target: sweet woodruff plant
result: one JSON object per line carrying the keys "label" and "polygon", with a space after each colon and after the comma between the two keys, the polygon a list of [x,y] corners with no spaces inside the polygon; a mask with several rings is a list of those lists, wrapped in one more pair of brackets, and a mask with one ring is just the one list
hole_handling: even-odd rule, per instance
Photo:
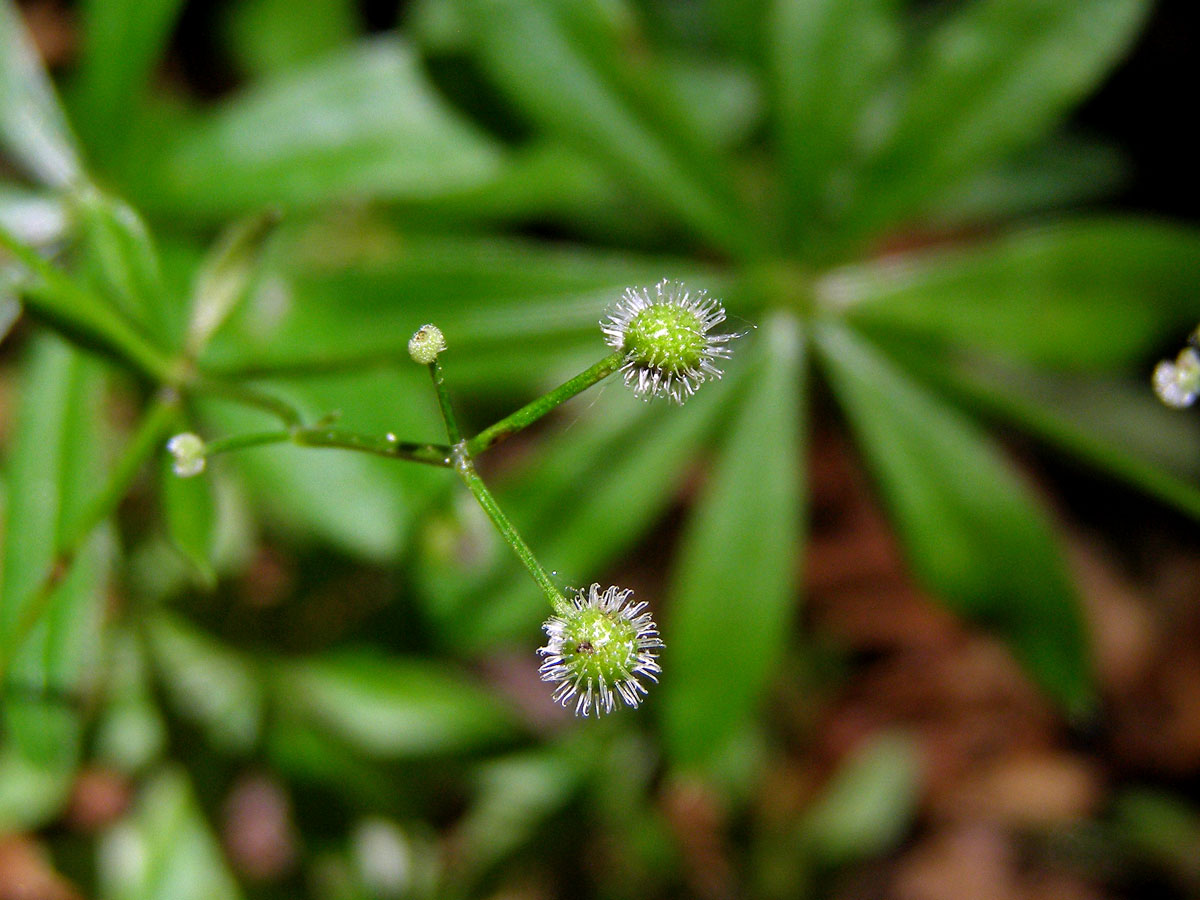
{"label": "sweet woodruff plant", "polygon": [[553,699],[584,716],[613,712],[619,701],[636,708],[662,670],[656,658],[663,643],[645,601],[632,601],[632,591],[613,585],[604,590],[599,583],[563,592],[518,532],[480,476],[474,463],[476,457],[584,390],[617,371],[637,396],[682,404],[706,382],[722,377],[718,362],[730,356],[729,342],[740,335],[713,331],[727,318],[721,304],[701,291],[693,292],[677,281],[663,280],[652,288],[629,288],[609,309],[600,325],[612,352],[585,371],[469,439],[462,435],[448,392],[440,357],[449,345],[440,328],[428,323],[414,333],[407,347],[413,361],[429,368],[447,434],[447,445],[402,442],[393,433],[381,436],[355,433],[330,427],[306,427],[297,419],[285,430],[234,435],[207,441],[190,432],[175,435],[167,443],[176,475],[189,478],[205,472],[207,458],[232,450],[281,442],[364,451],[454,469],[545,595],[553,613],[543,626],[549,640],[538,652],[544,659],[540,672],[542,679],[555,684]]}

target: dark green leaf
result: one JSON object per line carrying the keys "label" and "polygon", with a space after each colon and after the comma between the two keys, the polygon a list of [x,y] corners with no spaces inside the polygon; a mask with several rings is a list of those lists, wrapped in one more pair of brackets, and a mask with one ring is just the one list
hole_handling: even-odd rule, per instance
{"label": "dark green leaf", "polygon": [[803,347],[798,322],[780,315],[763,324],[746,377],[745,395],[730,423],[723,453],[685,534],[670,588],[669,616],[666,620],[662,709],[666,747],[674,763],[680,767],[703,766],[729,745],[736,731],[754,715],[760,696],[782,656],[796,597],[803,501],[801,438]]}
{"label": "dark green leaf", "polygon": [[588,154],[593,154],[633,183],[638,190],[681,217],[697,234],[726,251],[741,256],[761,256],[764,250],[760,236],[733,196],[727,169],[677,96],[669,91],[654,62],[632,56],[631,50],[637,39],[628,10],[623,5],[527,0],[474,0],[474,38],[490,74],[536,124]]}
{"label": "dark green leaf", "polygon": [[1102,143],[1069,136],[1061,136],[1034,147],[1015,158],[957,187],[935,202],[927,214],[931,224],[938,228],[977,227],[984,223],[1074,206],[1110,195],[1123,184],[1128,175],[1128,167],[1117,149]]}
{"label": "dark green leaf", "polygon": [[1194,516],[1200,515],[1200,420],[1164,407],[1149,390],[1149,376],[1134,382],[1110,378],[1040,372],[1000,361],[960,354],[931,354],[929,348],[879,335],[905,366],[998,418],[1009,420],[1057,447],[1121,478]]}
{"label": "dark green leaf", "polygon": [[789,192],[786,210],[792,233],[804,240],[820,239],[824,222],[827,228],[835,176],[845,177],[844,167],[857,141],[867,103],[879,90],[882,81],[896,62],[903,36],[897,0],[775,0],[770,15],[771,54],[774,76],[776,124],[784,166],[784,180]]}
{"label": "dark green leaf", "polygon": [[313,723],[373,757],[409,757],[466,751],[510,740],[520,735],[515,720],[494,697],[462,675],[426,661],[375,656],[364,652],[345,652],[335,655],[281,664],[275,673],[276,702],[282,705],[286,715]]}
{"label": "dark green leaf", "polygon": [[0,0],[0,147],[32,176],[50,187],[62,188],[81,183],[84,177],[76,145],[32,41],[12,0]]}
{"label": "dark green leaf", "polygon": [[479,184],[495,175],[499,162],[498,150],[488,138],[456,114],[430,87],[411,48],[395,38],[378,38],[258,84],[184,130],[155,172],[158,204],[200,215],[254,210],[269,205],[310,206],[328,201],[370,198],[425,199]]}
{"label": "dark green leaf", "polygon": [[282,71],[305,64],[339,47],[350,43],[360,28],[357,5],[349,0],[307,0],[303,15],[297,15],[295,5],[288,0],[245,0],[230,8],[226,31],[230,45],[243,71],[250,75],[264,75]]}
{"label": "dark green leaf", "polygon": [[973,0],[928,38],[921,50],[892,127],[869,162],[853,217],[860,230],[877,227],[923,211],[936,196],[1011,155],[1051,129],[1065,112],[1093,86],[1125,52],[1151,4],[1145,0],[1094,0],[1085,4],[1051,0]]}
{"label": "dark green leaf", "polygon": [[1018,476],[980,432],[965,418],[921,389],[859,337],[829,321],[817,333],[821,359],[836,394],[860,440],[866,460],[885,498],[917,575],[954,610],[997,629],[1042,688],[1071,711],[1080,712],[1092,702],[1089,655],[1079,603],[1057,549],[1050,521]]}
{"label": "dark green leaf", "polygon": [[142,787],[130,816],[107,831],[101,838],[97,876],[100,900],[238,900],[242,895],[223,858],[220,846],[206,823],[185,775],[176,769],[165,769]]}
{"label": "dark green leaf", "polygon": [[1067,368],[1100,368],[1140,361],[1156,344],[1173,334],[1185,334],[1197,319],[1195,261],[1200,258],[1200,231],[1146,221],[1101,220],[1068,222],[1025,230],[988,243],[882,260],[833,273],[818,286],[819,297],[828,307],[847,310],[851,321],[902,329],[921,335],[996,351],[1036,363]]}
{"label": "dark green leaf", "polygon": [[64,536],[73,529],[74,518],[90,498],[103,462],[98,454],[99,375],[94,364],[55,338],[42,338],[33,347],[8,464],[0,609],[0,671],[3,675],[2,751],[0,755],[0,826],[37,826],[53,815],[65,798],[77,763],[83,726],[82,706],[94,683],[100,658],[104,604],[103,584],[109,539],[101,532],[86,542],[57,580],[51,580],[52,569],[63,560]]}

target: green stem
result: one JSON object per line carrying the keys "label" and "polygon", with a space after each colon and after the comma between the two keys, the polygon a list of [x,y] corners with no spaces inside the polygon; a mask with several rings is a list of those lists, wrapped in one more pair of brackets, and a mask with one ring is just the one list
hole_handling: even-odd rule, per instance
{"label": "green stem", "polygon": [[127,493],[134,479],[144,463],[152,455],[172,429],[178,412],[178,399],[174,392],[164,392],[144,416],[99,493],[91,499],[66,530],[49,568],[28,605],[22,613],[0,654],[0,683],[3,682],[8,664],[36,624],[44,616],[57,588],[69,571],[79,553],[100,524],[110,517]]}
{"label": "green stem", "polygon": [[450,444],[457,445],[461,442],[461,431],[458,424],[445,383],[444,373],[439,361],[435,359],[428,367],[434,384],[441,412],[445,425]]}
{"label": "green stem", "polygon": [[473,458],[513,434],[530,425],[566,401],[600,381],[621,367],[625,353],[617,351],[561,385],[492,425],[469,440],[466,447]]}
{"label": "green stem", "polygon": [[452,463],[451,448],[445,445],[397,441],[392,435],[379,436],[362,434],[333,428],[314,427],[297,429],[290,433],[290,439],[299,446],[339,448],[370,453],[391,458],[402,459],[442,467],[450,467]]}
{"label": "green stem", "polygon": [[466,442],[461,442],[452,447],[454,468],[504,538],[541,589],[556,613],[565,614],[569,611],[569,603],[554,583],[549,572],[538,562],[533,553],[501,508],[479,475],[468,450]]}

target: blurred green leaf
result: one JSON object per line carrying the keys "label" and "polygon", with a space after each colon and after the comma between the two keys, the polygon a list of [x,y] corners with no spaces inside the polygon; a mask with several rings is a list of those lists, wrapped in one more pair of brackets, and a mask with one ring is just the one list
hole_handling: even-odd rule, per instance
{"label": "blurred green leaf", "polygon": [[903,37],[897,0],[774,0],[768,21],[775,92],[775,112],[784,182],[788,190],[786,215],[797,242],[819,240],[827,229],[835,175],[839,175],[856,144],[866,107],[896,63]]}
{"label": "blurred green leaf", "polygon": [[[410,368],[406,342],[416,328],[430,320],[446,333],[452,355],[445,358],[450,385],[497,386],[497,366],[524,376],[514,388],[543,375],[546,355],[560,359],[565,339],[575,340],[569,351],[592,345],[597,359],[606,350],[597,323],[605,308],[629,285],[655,283],[667,273],[717,288],[721,284],[703,265],[668,257],[633,257],[568,246],[551,248],[530,242],[477,237],[423,237],[365,223],[356,228],[343,223],[318,226],[281,248],[243,309],[215,341],[206,359],[211,366],[333,370],[350,366],[395,363]],[[480,364],[479,354],[497,350]]]}
{"label": "blurred green leaf", "polygon": [[894,847],[911,825],[920,797],[920,761],[913,741],[899,734],[883,734],[865,743],[846,759],[822,794],[804,815],[796,830],[800,843],[810,849],[827,865],[841,865],[881,855]]}
{"label": "blurred green leaf", "polygon": [[954,610],[998,630],[1041,688],[1071,712],[1083,712],[1092,702],[1089,655],[1081,610],[1057,549],[1051,524],[1018,476],[972,423],[912,382],[867,343],[841,326],[825,321],[817,333],[822,362],[839,401],[862,445],[862,452],[884,496],[917,575]]}
{"label": "blurred green leaf", "polygon": [[860,233],[920,213],[939,194],[1009,156],[1049,130],[1073,104],[1083,97],[1126,51],[1151,4],[1146,0],[1093,0],[1087,4],[1053,0],[977,0],[965,5],[926,40],[895,114],[895,120],[867,164],[851,216]]}
{"label": "blurred green leaf", "polygon": [[100,841],[97,863],[100,900],[238,900],[242,895],[224,860],[220,847],[204,819],[185,775],[176,769],[166,769],[143,786],[130,816],[105,832]]}
{"label": "blurred green leaf", "polygon": [[158,611],[146,623],[149,645],[159,677],[180,715],[202,728],[217,749],[244,754],[259,741],[264,698],[260,675],[252,659],[172,614]]}
{"label": "blurred green leaf", "polygon": [[494,867],[530,841],[552,816],[561,811],[580,788],[583,772],[579,760],[570,745],[554,744],[547,747],[491,761],[477,769],[474,774],[477,790],[473,803],[456,828],[455,842],[459,852],[452,874],[454,882],[464,891]]}
{"label": "blurred green leaf", "polygon": [[223,233],[196,272],[186,341],[188,353],[194,358],[201,354],[211,338],[245,298],[261,263],[265,244],[278,220],[275,213],[262,213],[231,225]]}
{"label": "blurred green leaf", "polygon": [[514,717],[490,694],[463,675],[428,661],[379,656],[366,652],[343,651],[335,654],[278,664],[274,675],[275,700],[287,716],[312,723],[375,758],[412,757],[469,751],[511,740],[521,734]]}
{"label": "blurred green leaf", "polygon": [[1163,406],[1148,388],[1148,376],[1139,381],[1059,373],[1048,373],[987,358],[951,353],[936,354],[923,344],[900,341],[891,336],[884,338],[889,351],[908,368],[933,383],[950,390],[973,407],[1015,423],[1057,447],[1131,483],[1194,516],[1200,516],[1200,421]]}
{"label": "blurred green leaf", "polygon": [[[375,560],[394,560],[410,534],[413,518],[429,502],[432,492],[452,477],[446,471],[342,450],[303,448],[288,445],[242,451],[224,460],[214,460],[213,467],[236,467],[259,509],[289,534],[302,541],[318,537],[360,557]],[[299,404],[311,422],[337,412],[339,425],[354,430],[382,435],[390,432],[406,440],[437,440],[438,413],[426,373],[411,364],[399,372],[380,370],[317,376],[266,388]],[[202,406],[202,421],[214,423],[216,433],[236,434],[277,427],[259,414],[231,404],[212,402]]]}
{"label": "blurred green leaf", "polygon": [[114,304],[130,319],[141,324],[164,343],[174,337],[169,325],[171,316],[156,247],[147,227],[138,214],[123,201],[92,188],[83,188],[74,195],[73,211],[77,220],[84,251],[87,271],[94,291]]}
{"label": "blurred green leaf", "polygon": [[1184,881],[1185,894],[1193,892],[1200,882],[1200,814],[1183,799],[1161,790],[1134,787],[1120,791],[1113,804],[1114,828],[1119,839],[1146,860]]}
{"label": "blurred green leaf", "polygon": [[927,219],[937,228],[977,227],[981,224],[1051,210],[1060,210],[1113,195],[1130,174],[1125,160],[1116,148],[1103,143],[1066,135],[1042,143],[954,188],[930,207]]}
{"label": "blurred green leaf", "polygon": [[671,580],[662,705],[664,739],[669,756],[678,767],[706,766],[753,714],[784,649],[796,598],[798,548],[803,507],[800,442],[804,357],[800,325],[795,319],[781,315],[764,322],[745,379],[745,394],[729,422],[723,453],[687,528]]}
{"label": "blurred green leaf", "polygon": [[519,0],[474,0],[472,26],[476,46],[489,72],[528,117],[547,132],[600,159],[631,181],[644,193],[681,217],[698,235],[734,256],[761,256],[765,249],[753,223],[736,201],[727,168],[677,95],[670,93],[654,62],[631,52],[637,41],[630,10],[620,3]]}
{"label": "blurred green leaf", "polygon": [[12,0],[0,0],[0,147],[31,176],[50,187],[63,188],[83,182],[84,176],[75,142],[50,83],[18,10]]}
{"label": "blurred green leaf", "polygon": [[214,488],[211,477],[204,476],[181,478],[174,473],[171,459],[164,457],[161,462],[159,483],[168,536],[175,547],[188,561],[201,586],[211,589],[216,583],[215,556],[216,542],[216,522]]}
{"label": "blurred green leaf", "polygon": [[159,757],[166,747],[167,739],[166,725],[153,693],[148,662],[144,648],[130,628],[117,628],[114,632],[109,651],[109,660],[103,705],[98,714],[93,740],[94,754],[99,763],[115,767],[119,772],[133,773],[142,770]]}
{"label": "blurred green leaf", "polygon": [[[95,364],[54,337],[42,337],[34,344],[22,390],[22,399],[7,468],[2,579],[0,583],[0,670],[3,674],[2,750],[0,754],[0,828],[39,826],[56,812],[73,780],[83,729],[83,705],[96,680],[101,651],[107,536],[98,532],[69,561],[62,557],[64,536],[74,528],[74,517],[90,498],[102,465],[98,414],[100,379]],[[54,566],[71,563],[54,581],[49,580]]]}
{"label": "blurred green leaf", "polygon": [[1096,369],[1140,362],[1161,340],[1192,327],[1196,318],[1195,260],[1200,259],[1200,231],[1151,221],[1100,220],[1067,222],[1024,230],[986,243],[884,259],[832,273],[818,284],[818,297],[827,307],[845,310],[852,321],[875,326],[883,325],[964,345],[999,351],[1030,362],[1066,368]]}
{"label": "blurred green leaf", "polygon": [[460,117],[431,89],[410,46],[395,38],[377,38],[258,83],[185,129],[150,174],[156,193],[147,202],[175,211],[200,216],[245,212],[272,205],[303,207],[339,200],[430,198],[481,183],[495,174],[501,161],[496,146],[480,131]]}
{"label": "blurred green leaf", "polygon": [[182,4],[181,0],[86,0],[82,4],[82,51],[69,97],[74,119],[81,129],[89,150],[103,161],[123,150],[126,137],[125,127],[132,108],[139,105],[152,68],[162,55]]}
{"label": "blurred green leaf", "polygon": [[289,0],[244,0],[229,9],[225,31],[230,46],[244,73],[253,76],[267,75],[300,66],[351,42],[360,29],[357,6],[352,0],[309,0],[304,4],[304,15],[297,15],[295,5]]}

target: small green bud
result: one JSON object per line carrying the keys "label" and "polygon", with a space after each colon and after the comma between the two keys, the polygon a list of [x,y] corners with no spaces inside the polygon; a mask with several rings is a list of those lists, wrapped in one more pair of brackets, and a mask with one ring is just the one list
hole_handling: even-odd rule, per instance
{"label": "small green bud", "polygon": [[579,591],[569,601],[569,607],[544,623],[549,643],[538,651],[545,659],[539,670],[542,680],[558,683],[552,698],[565,707],[574,699],[576,716],[613,712],[617,695],[631,708],[636,708],[647,691],[637,676],[642,676],[656,682],[661,669],[656,660],[656,652],[663,644],[645,602],[626,603],[632,592],[613,586],[602,592],[598,583]]}
{"label": "small green bud", "polygon": [[173,436],[167,443],[166,448],[173,457],[173,470],[176,475],[182,478],[194,477],[204,472],[206,467],[206,444],[197,434],[186,432]]}
{"label": "small green bud", "polygon": [[722,373],[713,361],[730,356],[728,344],[737,334],[709,334],[710,330],[725,320],[725,310],[718,301],[708,298],[702,290],[693,296],[681,283],[664,280],[652,289],[627,289],[622,297],[609,311],[601,326],[609,346],[626,353],[621,370],[626,384],[642,397],[665,396],[681,404],[706,381],[720,378]]}
{"label": "small green bud", "polygon": [[426,324],[416,331],[408,342],[408,351],[414,362],[424,365],[431,365],[446,348],[446,342],[443,334],[439,328],[432,324]]}

